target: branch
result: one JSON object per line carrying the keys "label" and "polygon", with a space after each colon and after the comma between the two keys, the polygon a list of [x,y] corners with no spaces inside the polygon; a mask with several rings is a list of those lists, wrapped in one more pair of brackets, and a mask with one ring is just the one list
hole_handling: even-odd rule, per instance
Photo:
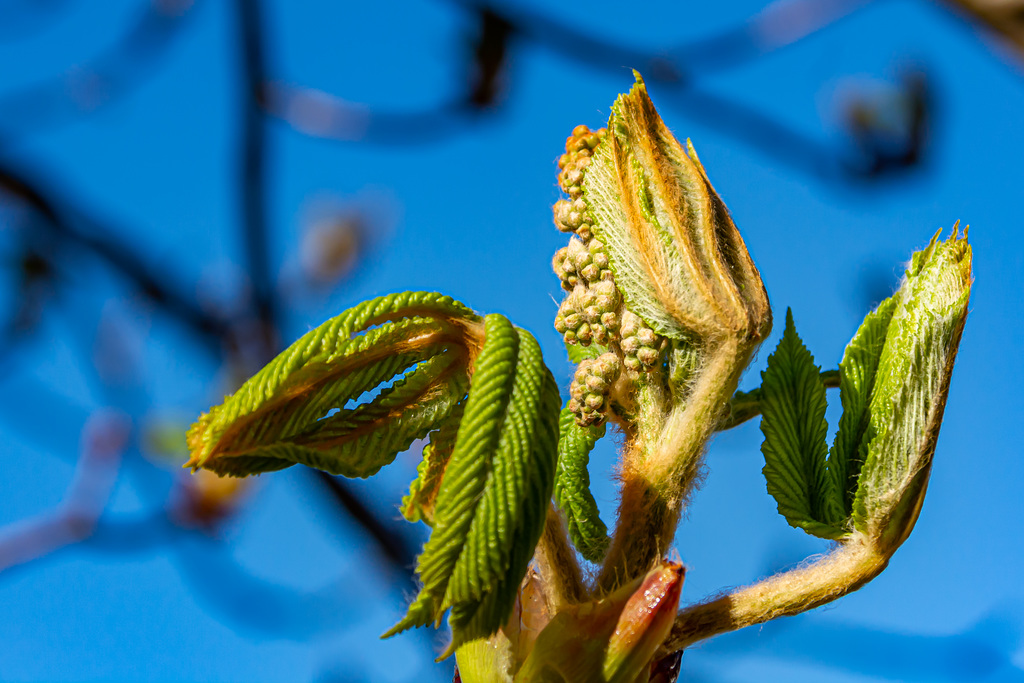
{"label": "branch", "polygon": [[593,36],[568,23],[564,23],[512,3],[504,3],[500,8],[486,0],[446,0],[451,4],[467,10],[491,12],[505,20],[517,34],[540,45],[569,60],[604,71],[620,72],[624,66],[631,66],[642,72],[647,80],[671,84],[680,84],[710,71],[733,68],[776,50],[792,45],[824,29],[869,4],[870,0],[776,0],[757,14],[738,25],[711,36],[662,50],[650,52],[619,45]]}
{"label": "branch", "polygon": [[269,195],[266,180],[266,154],[267,134],[266,123],[261,104],[261,92],[266,79],[263,27],[259,0],[236,0],[235,7],[241,62],[241,91],[238,151],[239,194],[243,234],[248,271],[252,283],[257,317],[262,325],[264,347],[258,364],[266,362],[277,349],[279,333],[275,296],[270,262],[266,208],[266,199]]}
{"label": "branch", "polygon": [[570,543],[562,514],[552,506],[548,507],[544,529],[537,547],[536,559],[543,586],[545,586],[549,603],[549,610],[553,614],[565,606],[584,602],[589,596],[575,552]]}
{"label": "branch", "polygon": [[1015,50],[1017,58],[1024,58],[1024,4],[1018,1],[1010,0],[946,0],[946,4],[957,10],[959,14],[967,16],[976,23],[980,24],[1010,45]]}
{"label": "branch", "polygon": [[[98,256],[109,266],[133,283],[147,298],[188,327],[216,353],[221,353],[221,341],[229,337],[229,328],[225,322],[206,313],[195,303],[157,275],[158,269],[146,266],[146,259],[107,235],[116,231],[102,229],[102,222],[64,199],[58,198],[59,194],[26,173],[0,163],[0,190],[20,200],[40,216],[59,238],[76,247],[84,247]],[[77,224],[89,225],[90,232],[79,231]]]}
{"label": "branch", "polygon": [[497,109],[479,106],[494,103],[494,79],[506,57],[506,45],[512,38],[521,37],[560,56],[596,70],[620,74],[625,65],[636,66],[650,81],[664,84],[678,110],[706,124],[800,170],[829,178],[854,177],[876,178],[887,172],[909,168],[918,162],[921,138],[915,137],[906,143],[906,153],[859,161],[849,153],[812,138],[754,108],[693,86],[700,75],[737,66],[815,34],[867,4],[869,0],[779,0],[741,25],[704,39],[659,52],[648,52],[613,44],[543,15],[514,7],[497,7],[479,0],[448,0],[461,8],[478,14],[482,22],[481,40],[485,42],[491,25],[491,50],[481,41],[476,52],[477,73],[490,74],[484,84],[489,97],[480,101],[481,84],[471,84],[469,99],[454,99],[425,109],[402,112],[383,112],[315,89],[276,82],[265,85],[267,114],[310,136],[341,141],[393,145],[432,143],[460,134],[493,117]]}

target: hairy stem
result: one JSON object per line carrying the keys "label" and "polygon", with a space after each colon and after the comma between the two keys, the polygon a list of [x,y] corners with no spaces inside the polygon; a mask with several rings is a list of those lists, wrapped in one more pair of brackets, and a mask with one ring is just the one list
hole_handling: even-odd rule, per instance
{"label": "hairy stem", "polygon": [[538,544],[535,557],[545,590],[549,611],[553,614],[568,605],[584,602],[589,597],[575,553],[569,542],[565,525],[560,513],[553,507],[549,507],[544,530]]}
{"label": "hairy stem", "polygon": [[781,573],[718,598],[688,607],[679,613],[672,629],[662,648],[665,654],[683,649],[695,643],[719,634],[762,623],[784,616],[792,616],[828,603],[858,589],[879,574],[887,566],[889,557],[883,553],[863,534],[855,534],[827,555],[809,565]]}
{"label": "hairy stem", "polygon": [[746,362],[749,347],[727,340],[712,347],[683,401],[672,407],[662,420],[652,420],[649,412],[657,406],[645,404],[641,395],[641,412],[647,412],[637,422],[636,433],[627,435],[622,468],[622,490],[616,531],[599,579],[600,588],[608,591],[648,571],[670,546],[685,502],[700,472],[701,458],[707,441],[725,412]]}

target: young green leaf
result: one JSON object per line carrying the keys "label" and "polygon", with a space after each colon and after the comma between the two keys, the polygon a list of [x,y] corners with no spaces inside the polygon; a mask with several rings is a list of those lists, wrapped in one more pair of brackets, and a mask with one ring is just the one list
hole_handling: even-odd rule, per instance
{"label": "young green leaf", "polygon": [[462,419],[464,404],[460,404],[453,412],[451,416],[442,423],[439,428],[430,434],[430,442],[423,448],[421,461],[417,469],[417,477],[410,485],[410,493],[403,498],[400,510],[407,521],[413,522],[422,521],[433,527],[433,522],[436,497],[450,457],[454,447],[459,425]]}
{"label": "young green leaf", "polygon": [[891,297],[884,301],[872,312],[867,315],[846,349],[840,367],[840,397],[843,409],[833,447],[828,460],[828,468],[835,490],[839,492],[842,506],[840,517],[845,518],[851,514],[861,467],[867,444],[874,435],[868,433],[870,425],[868,404],[875,381],[878,364],[896,302],[895,298]]}
{"label": "young green leaf", "polygon": [[449,652],[463,642],[494,633],[509,616],[521,580],[542,530],[551,494],[557,455],[557,422],[559,399],[556,385],[542,359],[539,345],[530,334],[515,328],[502,316],[486,316],[484,343],[475,364],[473,380],[456,440],[436,497],[433,533],[418,561],[417,572],[424,585],[405,618],[384,635],[388,636],[409,628],[438,621],[450,606],[453,640]]}
{"label": "young green leaf", "polygon": [[[433,293],[413,292],[378,298],[355,307],[304,335],[218,406],[200,418],[189,431],[188,440],[192,456],[187,466],[239,477],[302,463],[345,476],[370,476],[449,414],[468,389],[467,368],[481,335],[479,317],[449,297]],[[373,399],[356,407],[346,407],[365,393],[392,382]]]}
{"label": "young green leaf", "polygon": [[971,248],[956,226],[950,239],[941,242],[936,235],[926,249],[915,254],[902,285],[894,297],[896,302],[879,360],[868,409],[870,416],[866,433],[871,437],[861,469],[853,509],[854,526],[890,552],[901,544],[911,532],[923,501],[953,366],[966,317],[971,284]]}
{"label": "young green leaf", "polygon": [[830,511],[837,508],[838,495],[826,470],[827,434],[825,389],[811,355],[796,333],[791,311],[787,311],[785,332],[762,375],[761,400],[762,417],[761,428],[765,438],[762,448],[766,463],[763,469],[769,491],[777,501],[779,511],[791,525],[823,538],[838,538],[846,532],[840,526],[842,520],[831,515]]}
{"label": "young green leaf", "polygon": [[585,559],[597,563],[601,562],[610,542],[606,526],[600,518],[597,504],[590,490],[590,478],[588,470],[589,454],[598,440],[604,436],[606,428],[605,424],[582,427],[578,425],[575,414],[567,408],[563,408],[559,421],[558,464],[554,487],[555,499],[565,516],[571,540]]}

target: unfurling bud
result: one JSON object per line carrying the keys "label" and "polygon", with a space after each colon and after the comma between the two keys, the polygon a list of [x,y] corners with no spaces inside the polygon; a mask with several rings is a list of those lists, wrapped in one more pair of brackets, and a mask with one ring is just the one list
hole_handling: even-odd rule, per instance
{"label": "unfurling bud", "polygon": [[643,81],[637,76],[637,85],[613,105],[608,134],[592,153],[581,185],[597,238],[604,244],[617,285],[626,299],[626,306],[659,334],[670,339],[714,341],[729,337],[745,345],[757,346],[771,328],[771,315],[764,286],[726,209],[710,183],[691,145],[685,151],[661,120],[648,97]]}
{"label": "unfurling bud", "polygon": [[682,564],[663,561],[641,579],[631,582],[602,599],[565,608],[556,615],[538,637],[534,649],[515,679],[517,683],[536,683],[559,680],[569,683],[632,683],[637,680],[646,680],[652,657],[668,635],[677,611],[684,575]]}
{"label": "unfurling bud", "polygon": [[865,449],[853,506],[853,527],[867,534],[884,552],[894,550],[908,537],[916,521],[925,493],[955,357],[966,318],[971,284],[972,253],[966,237],[955,226],[951,238],[940,242],[937,233],[926,249],[914,255],[901,286],[894,296],[879,306],[878,313],[889,316],[865,415],[864,436],[873,436]]}
{"label": "unfurling bud", "polygon": [[[569,196],[554,204],[555,221],[561,231],[576,233],[568,245],[555,256],[554,268],[568,294],[554,323],[568,344],[597,344],[617,354],[636,382],[665,364],[667,349],[692,348],[695,369],[706,365],[702,359],[721,350],[715,371],[731,386],[771,327],[771,314],[764,286],[726,209],[710,183],[691,145],[685,150],[661,121],[638,74],[636,86],[614,103],[608,129],[593,132],[582,126],[575,129],[559,162],[559,185]],[[682,405],[694,384],[688,375],[683,385],[671,389],[673,400]],[[723,397],[735,387],[722,385]],[[707,415],[704,420],[714,422],[718,415]],[[720,396],[708,402],[717,407]]]}
{"label": "unfurling bud", "polygon": [[684,571],[681,564],[665,561],[646,575],[640,586],[630,597],[622,611],[614,632],[609,641],[603,665],[603,680],[631,682],[647,667],[656,650],[666,638],[674,621],[680,597]]}

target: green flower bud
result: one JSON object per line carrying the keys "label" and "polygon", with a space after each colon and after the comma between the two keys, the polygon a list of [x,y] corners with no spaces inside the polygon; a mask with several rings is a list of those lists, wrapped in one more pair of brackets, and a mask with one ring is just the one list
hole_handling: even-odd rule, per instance
{"label": "green flower bud", "polygon": [[594,293],[596,306],[603,312],[614,312],[618,307],[621,302],[621,297],[613,282],[609,281],[601,281],[594,284],[590,289]]}
{"label": "green flower bud", "polygon": [[652,367],[657,363],[660,356],[659,352],[657,350],[647,347],[642,347],[636,352],[636,357],[643,367],[648,368]]}
{"label": "green flower bud", "polygon": [[655,332],[651,329],[647,327],[643,327],[637,330],[637,338],[642,346],[653,347],[658,342],[658,338]]}
{"label": "green flower bud", "polygon": [[573,400],[568,404],[571,411],[576,413],[577,421],[582,427],[600,423],[605,418],[601,412],[606,406],[608,392],[620,375],[622,366],[621,362],[615,353],[607,352],[593,359],[585,359],[579,364],[570,388],[570,394]]}
{"label": "green flower bud", "polygon": [[579,270],[580,274],[587,282],[596,282],[600,280],[601,270],[595,263],[590,263]]}
{"label": "green flower bud", "polygon": [[571,225],[569,221],[571,212],[571,204],[568,200],[562,199],[555,203],[553,207],[555,226],[562,232],[572,233],[578,226]]}
{"label": "green flower bud", "polygon": [[605,393],[608,389],[608,384],[606,380],[595,374],[589,376],[585,379],[585,383],[587,391],[601,393]]}

